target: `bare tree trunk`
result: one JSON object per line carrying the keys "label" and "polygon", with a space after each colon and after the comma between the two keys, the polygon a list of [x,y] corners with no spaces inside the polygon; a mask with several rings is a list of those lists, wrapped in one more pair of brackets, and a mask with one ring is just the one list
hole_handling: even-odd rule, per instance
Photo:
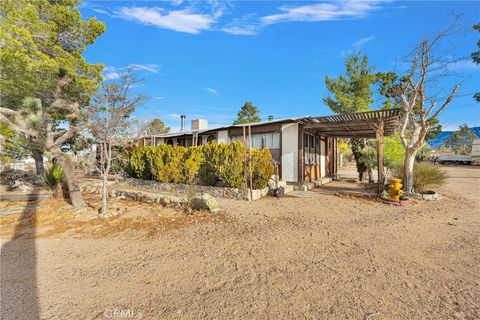
{"label": "bare tree trunk", "polygon": [[416,152],[412,152],[411,150],[406,150],[404,164],[404,169],[403,182],[404,186],[403,188],[405,193],[408,194],[413,194],[414,192],[414,170],[415,156]]}
{"label": "bare tree trunk", "polygon": [[32,157],[35,161],[36,174],[38,175],[42,175],[44,172],[43,153],[43,152],[37,149],[33,148],[32,151]]}
{"label": "bare tree trunk", "polygon": [[108,203],[107,199],[108,195],[108,178],[109,172],[111,168],[112,153],[111,144],[103,143],[102,146],[102,161],[101,165],[102,177],[102,197],[100,215],[101,216],[105,217],[108,212]]}
{"label": "bare tree trunk", "polygon": [[106,215],[108,211],[108,204],[107,200],[108,190],[107,185],[108,179],[108,175],[105,171],[102,178],[102,194],[101,207],[100,216],[106,216]]}
{"label": "bare tree trunk", "polygon": [[69,160],[61,150],[60,148],[51,149],[52,152],[62,168],[63,168],[68,189],[70,198],[73,206],[76,208],[81,208],[88,207],[84,200],[80,189],[78,185],[74,170],[72,165]]}

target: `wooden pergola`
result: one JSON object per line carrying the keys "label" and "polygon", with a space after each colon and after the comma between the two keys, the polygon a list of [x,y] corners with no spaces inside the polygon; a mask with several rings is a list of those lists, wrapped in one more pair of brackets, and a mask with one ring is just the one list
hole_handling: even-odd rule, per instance
{"label": "wooden pergola", "polygon": [[376,140],[378,171],[378,188],[379,193],[383,192],[383,141],[383,137],[393,135],[398,127],[400,109],[386,109],[373,111],[318,117],[312,117],[303,119],[304,129],[313,131],[317,134],[322,135],[339,138],[375,138]]}

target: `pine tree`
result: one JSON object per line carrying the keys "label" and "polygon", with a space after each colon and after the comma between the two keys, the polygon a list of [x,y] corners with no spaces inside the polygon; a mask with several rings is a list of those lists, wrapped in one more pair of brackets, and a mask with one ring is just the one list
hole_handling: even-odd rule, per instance
{"label": "pine tree", "polygon": [[[342,75],[335,79],[325,76],[325,85],[332,95],[323,99],[324,103],[328,105],[333,112],[341,114],[357,112],[368,111],[373,100],[372,85],[378,80],[378,74],[374,73],[373,68],[368,66],[368,60],[367,56],[357,53],[346,57],[345,68],[346,66],[346,75]],[[362,155],[362,151],[366,146],[366,139],[351,138],[350,145],[355,159],[360,180],[365,179],[367,168],[361,160]]]}
{"label": "pine tree", "polygon": [[239,112],[238,111],[237,118],[233,124],[239,124],[257,122],[261,121],[261,119],[258,114],[258,108],[251,102],[249,101],[244,104]]}

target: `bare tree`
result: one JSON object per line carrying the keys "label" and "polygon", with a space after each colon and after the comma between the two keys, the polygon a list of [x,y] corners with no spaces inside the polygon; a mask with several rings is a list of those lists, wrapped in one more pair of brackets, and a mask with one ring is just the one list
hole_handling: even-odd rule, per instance
{"label": "bare tree", "polygon": [[[43,107],[40,99],[28,98],[25,99],[22,106],[17,110],[13,110],[8,108],[0,107],[0,122],[5,124],[13,130],[26,136],[34,143],[36,143],[52,153],[64,170],[66,182],[68,187],[69,194],[72,204],[76,208],[81,208],[87,206],[80,191],[72,164],[60,148],[63,144],[85,128],[83,106],[77,102],[71,103],[66,98],[65,90],[70,81],[68,77],[61,76],[58,80],[53,96],[52,102],[49,106]],[[58,130],[57,126],[59,121],[58,117],[61,113],[65,129]]]}
{"label": "bare tree", "polygon": [[442,40],[456,32],[458,16],[449,27],[433,36],[422,40],[414,50],[412,54],[411,64],[408,74],[390,88],[391,97],[396,100],[396,105],[401,108],[401,113],[399,133],[402,143],[405,149],[404,172],[404,189],[407,194],[415,193],[413,182],[415,156],[424,145],[431,130],[438,125],[438,117],[452,101],[461,83],[456,83],[444,98],[438,98],[434,95],[427,93],[441,77],[450,76],[449,65],[459,62],[440,52],[443,48]]}
{"label": "bare tree", "polygon": [[137,121],[131,119],[130,117],[137,107],[144,103],[148,98],[142,95],[135,95],[130,92],[139,82],[134,73],[134,68],[128,68],[126,72],[119,73],[119,79],[103,83],[100,93],[96,97],[89,113],[89,124],[91,131],[97,142],[97,147],[100,148],[100,160],[99,167],[102,179],[102,199],[100,213],[100,217],[105,217],[108,212],[108,204],[107,200],[108,192],[108,176],[111,170],[113,156],[113,149],[125,147],[134,141],[143,131],[139,126]]}

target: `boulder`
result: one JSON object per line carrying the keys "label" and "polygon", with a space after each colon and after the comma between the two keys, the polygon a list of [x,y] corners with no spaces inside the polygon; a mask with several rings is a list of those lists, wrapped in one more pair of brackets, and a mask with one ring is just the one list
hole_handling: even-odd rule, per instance
{"label": "boulder", "polygon": [[204,194],[201,196],[196,196],[192,199],[191,204],[191,208],[194,210],[208,210],[212,212],[216,212],[220,210],[217,202],[215,198],[208,194]]}
{"label": "boulder", "polygon": [[26,181],[22,180],[16,180],[13,185],[14,188],[18,188],[21,192],[25,193],[29,191],[33,190],[33,185],[30,183]]}

